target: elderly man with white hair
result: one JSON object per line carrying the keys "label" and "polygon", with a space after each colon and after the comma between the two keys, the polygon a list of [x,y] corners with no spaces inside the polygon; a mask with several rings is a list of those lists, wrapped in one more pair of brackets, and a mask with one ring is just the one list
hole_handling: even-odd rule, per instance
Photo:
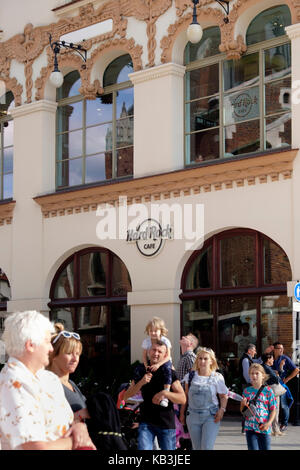
{"label": "elderly man with white hair", "polygon": [[1,446],[3,450],[69,450],[88,447],[95,450],[84,423],[73,423],[73,413],[65,397],[62,385],[56,375],[45,369],[49,362],[49,354],[53,349],[51,343],[52,323],[44,316],[35,310],[10,314],[5,321],[5,329],[2,337],[9,357],[8,361],[0,373],[0,434]]}

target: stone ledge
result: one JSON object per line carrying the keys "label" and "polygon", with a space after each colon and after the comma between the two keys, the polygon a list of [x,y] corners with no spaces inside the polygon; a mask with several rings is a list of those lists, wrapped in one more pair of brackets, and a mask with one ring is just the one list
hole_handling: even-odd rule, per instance
{"label": "stone ledge", "polygon": [[39,196],[34,198],[35,202],[40,205],[44,217],[48,218],[73,214],[82,212],[95,211],[99,205],[108,203],[112,205],[118,205],[120,196],[127,196],[127,205],[139,202],[146,202],[169,199],[173,197],[189,196],[203,192],[217,191],[258,184],[268,184],[278,181],[280,177],[284,179],[291,179],[293,170],[293,162],[299,149],[290,149],[280,152],[267,153],[263,155],[224,162],[218,164],[189,168],[163,174],[144,177],[86,188],[57,192],[52,194]]}
{"label": "stone ledge", "polygon": [[0,225],[9,224],[11,224],[13,217],[13,213],[16,202],[14,201],[8,201],[10,202],[6,202],[0,203]]}

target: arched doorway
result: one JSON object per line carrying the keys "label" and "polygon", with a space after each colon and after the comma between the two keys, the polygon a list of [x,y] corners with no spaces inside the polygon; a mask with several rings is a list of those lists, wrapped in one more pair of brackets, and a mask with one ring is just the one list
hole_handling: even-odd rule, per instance
{"label": "arched doorway", "polygon": [[127,292],[131,291],[131,280],[126,267],[122,260],[108,249],[98,248],[89,248],[75,253],[64,262],[55,275],[50,288],[50,317],[53,322],[63,322],[66,330],[75,331],[80,334],[83,345],[83,353],[80,363],[81,375],[85,376],[91,374],[102,381],[111,382],[114,375],[120,370],[127,370],[130,360],[130,309],[127,305]]}
{"label": "arched doorway", "polygon": [[287,296],[286,282],[292,279],[290,264],[285,252],[273,241],[259,232],[252,230],[239,229],[222,232],[208,239],[202,249],[194,252],[186,264],[182,277],[182,302],[181,329],[183,334],[193,331],[198,337],[201,345],[212,348],[216,351],[228,385],[232,385],[238,376],[238,362],[248,343],[255,343],[259,354],[270,344],[278,340],[285,344],[287,354],[291,354],[292,336],[292,309],[290,300]]}

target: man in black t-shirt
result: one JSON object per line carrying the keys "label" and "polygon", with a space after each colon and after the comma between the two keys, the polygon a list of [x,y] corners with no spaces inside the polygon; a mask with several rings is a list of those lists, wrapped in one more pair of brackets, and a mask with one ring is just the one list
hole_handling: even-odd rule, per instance
{"label": "man in black t-shirt", "polygon": [[[184,391],[178,379],[174,370],[172,370],[172,382],[170,391],[164,389],[164,375],[160,366],[155,372],[146,371],[144,364],[136,368],[133,379],[129,387],[124,396],[125,401],[130,397],[141,391],[144,402],[140,405],[141,413],[141,421],[139,426],[138,447],[139,450],[152,450],[155,437],[157,437],[158,443],[161,450],[175,450],[176,444],[175,416],[174,414],[173,403],[181,404],[185,404],[186,400]],[[167,349],[165,344],[160,341],[155,342],[149,351],[150,365],[154,365],[162,361],[167,355]],[[165,398],[169,399],[169,403],[167,407],[160,406],[160,401]]]}

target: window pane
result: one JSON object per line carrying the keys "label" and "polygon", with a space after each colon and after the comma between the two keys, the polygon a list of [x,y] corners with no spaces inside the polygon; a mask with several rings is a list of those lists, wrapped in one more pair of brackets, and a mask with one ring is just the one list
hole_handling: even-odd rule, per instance
{"label": "window pane", "polygon": [[186,136],[186,155],[189,156],[190,154],[190,163],[197,163],[209,160],[213,160],[219,158],[219,129],[215,129],[213,130],[205,131]]}
{"label": "window pane", "polygon": [[82,114],[83,102],[81,101],[79,102],[70,104],[63,106],[58,107],[58,121],[57,132],[63,132],[71,130],[78,129],[82,128]]}
{"label": "window pane", "polygon": [[100,154],[89,157],[86,158],[86,170],[85,183],[89,183],[93,182],[106,180],[111,178],[112,171],[111,167],[112,161],[110,152]]}
{"label": "window pane", "polygon": [[196,131],[209,128],[211,127],[215,127],[219,125],[219,101],[218,97],[211,97],[189,103],[186,106],[187,131]]}
{"label": "window pane", "polygon": [[67,186],[73,186],[82,184],[82,160],[80,157],[79,159],[69,160],[61,162],[58,162],[57,168],[58,170],[58,186],[64,187]]}
{"label": "window pane", "polygon": [[218,299],[218,332],[220,357],[223,359],[233,357],[240,358],[245,351],[248,344],[251,343],[256,345],[257,337],[257,297],[244,297],[240,298],[232,297],[226,297]]}
{"label": "window pane", "polygon": [[276,7],[267,9],[255,17],[250,24],[247,31],[246,38],[246,44],[249,45],[275,38],[280,36],[285,35],[285,27],[291,24],[291,16],[289,8],[285,5],[281,5]]}
{"label": "window pane", "polygon": [[54,297],[55,299],[66,298],[70,298],[74,297],[74,269],[73,262],[72,262],[66,266],[59,276],[56,282],[54,292]]}
{"label": "window pane", "polygon": [[250,153],[256,151],[260,149],[260,124],[258,120],[253,120],[255,121],[251,121],[238,124],[234,124],[225,128],[225,156],[231,156]]}
{"label": "window pane", "polygon": [[51,320],[55,323],[61,323],[64,325],[64,329],[67,331],[74,331],[75,329],[75,312],[76,312],[75,308],[74,308],[66,307],[68,308],[51,310]]}
{"label": "window pane", "polygon": [[58,100],[68,97],[75,96],[79,95],[79,89],[81,85],[80,75],[78,71],[76,70],[69,73],[64,77],[64,81],[62,86],[57,90],[57,96]]}
{"label": "window pane", "polygon": [[[88,306],[80,308],[79,313],[79,329],[95,327],[102,329],[101,334],[104,335],[102,347],[106,342],[107,321],[108,311],[108,306],[101,306]],[[102,351],[105,352],[105,346]]]}
{"label": "window pane", "polygon": [[112,123],[108,124],[104,124],[99,126],[88,128],[86,130],[86,154],[93,154],[101,152],[108,150],[108,151],[112,149]]}
{"label": "window pane", "polygon": [[211,302],[209,299],[205,299],[201,300],[183,301],[183,333],[184,335],[191,332],[198,337],[199,341],[199,346],[203,346],[207,347],[214,348],[213,333],[213,318]]}
{"label": "window pane", "polygon": [[129,88],[124,90],[120,90],[117,92],[116,105],[116,114],[117,118],[121,118],[129,116],[132,116],[134,113],[134,103],[133,88]]}
{"label": "window pane", "polygon": [[119,257],[115,256],[113,257],[112,272],[112,296],[124,296],[132,290],[130,277],[127,269],[125,265]]}
{"label": "window pane", "polygon": [[283,284],[291,280],[292,276],[290,264],[287,256],[283,250],[277,245],[270,240],[264,238],[263,245],[263,250],[264,272],[264,284]]}
{"label": "window pane", "polygon": [[291,110],[291,78],[286,78],[286,79],[273,82],[265,86],[265,98],[266,114],[273,114],[277,112],[283,111],[287,111]]}
{"label": "window pane", "polygon": [[263,296],[261,302],[261,326],[262,352],[268,346],[277,341],[281,342],[284,346],[284,353],[291,356],[293,353],[292,343],[293,345],[293,332],[292,309],[292,299],[284,295],[276,295],[272,296]]}
{"label": "window pane", "polygon": [[134,71],[133,68],[132,60],[129,54],[125,55],[121,56],[114,60],[106,69],[104,73],[103,80],[103,86],[106,87],[117,83],[121,83],[130,80],[128,75]]}
{"label": "window pane", "polygon": [[195,289],[208,288],[212,285],[211,281],[212,269],[212,250],[211,246],[203,252],[201,252],[193,262],[189,269],[188,275],[186,279],[186,283],[185,288],[188,289]]}
{"label": "window pane", "polygon": [[129,148],[120,149],[116,152],[117,158],[117,177],[128,176],[134,175],[133,174],[133,147],[127,147]]}
{"label": "window pane", "polygon": [[80,258],[80,296],[85,297],[92,296],[106,295],[107,262],[107,257],[106,253],[98,252],[83,254]]}
{"label": "window pane", "polygon": [[58,160],[62,160],[82,155],[82,130],[78,131],[74,131],[69,133],[58,135]]}
{"label": "window pane", "polygon": [[14,131],[13,133],[14,127],[14,121],[12,120],[4,123],[4,133],[3,146],[5,147],[14,145],[13,144],[13,137]]}
{"label": "window pane", "polygon": [[126,376],[128,368],[128,364],[130,364],[130,307],[126,305],[118,306],[112,305],[111,308],[110,324],[111,334],[111,360],[112,362],[111,366],[120,380],[123,382],[122,375],[125,381],[128,380],[128,375]]}
{"label": "window pane", "polygon": [[266,149],[277,148],[283,147],[291,145],[291,112],[286,114],[279,114],[281,115],[271,117],[266,119]]}
{"label": "window pane", "polygon": [[278,46],[274,48],[268,49],[264,51],[265,57],[265,75],[267,78],[267,80],[279,78],[285,77],[284,76],[291,73],[291,44],[283,44],[285,45]]}
{"label": "window pane", "polygon": [[191,100],[212,95],[213,95],[219,92],[219,64],[215,64],[210,66],[191,71],[186,74],[186,99]]}
{"label": "window pane", "polygon": [[14,197],[13,196],[13,174],[11,173],[3,176],[3,198],[5,199]]}
{"label": "window pane", "polygon": [[109,102],[105,102],[102,97],[95,100],[86,100],[86,125],[88,126],[101,123],[106,122],[112,121],[112,100]]}
{"label": "window pane", "polygon": [[219,49],[219,45],[221,42],[220,27],[210,27],[212,28],[207,28],[203,31],[203,35],[200,42],[196,44],[188,43],[185,50],[185,65],[193,61],[201,59],[218,54],[220,53]]}
{"label": "window pane", "polygon": [[259,78],[259,54],[257,51],[256,53],[245,55],[247,56],[242,56],[240,60],[234,60],[224,61],[223,65],[224,81],[224,89],[225,91],[239,87],[248,86],[258,82]]}
{"label": "window pane", "polygon": [[220,282],[220,287],[254,286],[256,281],[255,268],[255,238],[252,236],[234,236],[229,238],[225,238],[220,241],[220,251],[221,255],[220,260],[221,265],[220,274],[221,275]]}
{"label": "window pane", "polygon": [[245,90],[229,94],[224,96],[224,121],[226,125],[259,117],[259,87],[253,87]]}
{"label": "window pane", "polygon": [[14,97],[12,92],[8,92],[0,96],[0,117],[7,115],[12,108],[14,108]]}
{"label": "window pane", "polygon": [[132,145],[133,145],[133,129],[134,121],[133,117],[129,117],[127,118],[118,120],[116,123],[116,148],[125,147]]}
{"label": "window pane", "polygon": [[3,154],[3,173],[9,173],[13,171],[13,147],[9,147],[11,148],[4,149]]}

